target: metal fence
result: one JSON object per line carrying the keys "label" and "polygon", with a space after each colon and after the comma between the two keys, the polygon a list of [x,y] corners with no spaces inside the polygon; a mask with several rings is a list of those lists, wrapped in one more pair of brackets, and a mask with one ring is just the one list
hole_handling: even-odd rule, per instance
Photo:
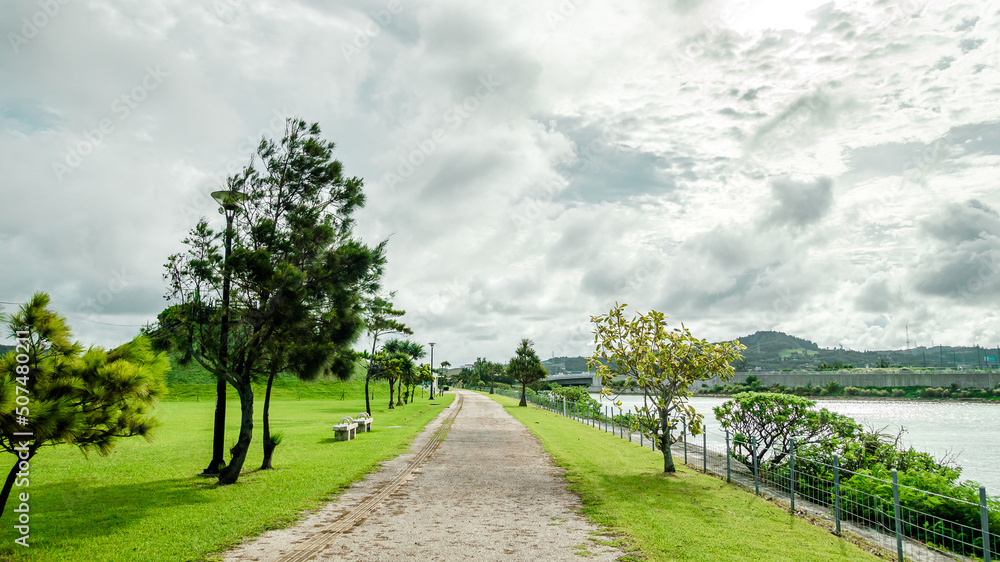
{"label": "metal fence", "polygon": [[[730,434],[706,433],[694,437],[684,434],[671,448],[672,453],[686,464],[787,504],[792,513],[811,516],[826,522],[839,535],[845,532],[861,537],[899,560],[990,560],[998,558],[1000,547],[1000,502],[988,497],[984,487],[962,487],[964,498],[952,497],[900,484],[897,472],[893,470],[884,478],[861,472],[854,472],[840,468],[838,457],[822,460],[797,456],[793,441],[780,464],[757,458],[756,444],[736,441]],[[537,406],[613,434],[655,451],[657,444],[640,433],[631,413],[605,405],[594,408],[545,393],[528,394],[528,401]],[[495,393],[514,398],[520,398],[520,391],[496,389]]]}

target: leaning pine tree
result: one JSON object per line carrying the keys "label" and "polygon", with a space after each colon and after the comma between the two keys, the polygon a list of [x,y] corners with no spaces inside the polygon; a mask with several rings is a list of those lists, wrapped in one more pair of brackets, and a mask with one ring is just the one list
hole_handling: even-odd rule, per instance
{"label": "leaning pine tree", "polygon": [[[364,205],[361,178],[343,176],[342,164],[333,158],[334,143],[321,139],[319,125],[289,118],[281,141],[262,139],[253,161],[240,173],[229,178],[227,200],[239,203],[233,221],[231,258],[226,265],[219,243],[220,235],[211,231],[203,218],[185,241],[188,251],[170,257],[165,276],[170,286],[168,297],[179,303],[179,320],[186,326],[180,344],[206,369],[235,388],[240,399],[240,431],[228,464],[220,471],[219,484],[231,484],[238,480],[252,440],[254,399],[251,382],[266,378],[270,383],[278,372],[286,371],[307,379],[324,374],[347,378],[355,357],[350,348],[361,330],[366,299],[377,293],[384,265],[385,242],[371,248],[353,237],[354,212]],[[227,324],[222,304],[222,284],[226,274],[233,280]],[[273,436],[264,435],[265,454],[270,455],[278,441]],[[227,346],[220,345],[223,324],[228,325]],[[271,466],[267,456],[263,468]],[[265,417],[265,434],[270,429]]]}
{"label": "leaning pine tree", "polygon": [[0,448],[12,455],[13,463],[0,494],[0,516],[16,482],[30,482],[31,461],[41,447],[65,444],[78,446],[84,454],[94,450],[104,457],[110,453],[119,437],[141,436],[151,440],[151,430],[160,424],[150,413],[158,398],[166,393],[164,378],[170,364],[164,354],[154,355],[148,339],[143,336],[110,351],[95,347],[84,350],[81,344],[72,341],[72,335],[64,319],[49,308],[50,296],[37,292],[19,311],[4,319],[10,334],[16,341],[16,349],[0,358]]}

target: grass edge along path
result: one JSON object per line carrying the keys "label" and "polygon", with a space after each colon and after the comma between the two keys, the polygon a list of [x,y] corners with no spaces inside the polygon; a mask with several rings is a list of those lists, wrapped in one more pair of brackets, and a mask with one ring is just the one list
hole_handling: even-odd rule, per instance
{"label": "grass edge along path", "polygon": [[[238,483],[219,487],[214,479],[196,477],[210,455],[213,408],[211,403],[184,402],[160,403],[156,413],[164,423],[150,444],[141,439],[122,439],[107,459],[91,453],[89,460],[71,446],[51,447],[36,456],[31,465],[31,547],[14,545],[13,519],[6,513],[0,523],[0,560],[129,561],[219,560],[223,551],[270,530],[293,525],[305,512],[335,498],[344,489],[379,467],[380,463],[408,451],[414,439],[455,397],[448,393],[431,404],[427,397],[389,411],[383,399],[373,404],[373,432],[360,434],[351,442],[335,442],[331,427],[342,417],[364,411],[364,400],[283,400],[272,403],[271,429],[284,432],[284,440],[275,452],[275,470],[260,471],[260,408],[255,408],[255,435],[250,457]],[[227,438],[235,438],[239,412],[228,411]]]}
{"label": "grass edge along path", "polygon": [[518,408],[516,400],[496,395],[488,395],[536,435],[557,465],[567,470],[566,476],[572,490],[582,497],[584,516],[622,538],[620,548],[633,551],[629,559],[658,561],[687,560],[707,561],[724,560],[879,560],[850,542],[783,510],[781,506],[767,501],[714,477],[696,472],[678,463],[678,472],[672,476],[663,474],[661,454],[580,423],[533,406]]}

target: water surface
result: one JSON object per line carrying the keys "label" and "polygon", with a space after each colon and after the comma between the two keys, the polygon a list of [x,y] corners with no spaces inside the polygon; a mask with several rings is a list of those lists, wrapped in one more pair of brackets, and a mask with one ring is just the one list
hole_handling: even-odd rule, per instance
{"label": "water surface", "polygon": [[[1000,496],[1000,403],[896,401],[886,400],[817,400],[817,407],[852,417],[860,423],[894,433],[901,427],[906,428],[902,443],[917,450],[930,453],[939,459],[946,456],[953,457],[956,463],[963,468],[961,479],[975,481],[985,486],[990,496]],[[726,398],[693,397],[691,403],[704,417],[709,436],[722,431],[712,409],[726,401]],[[627,412],[642,402],[642,396],[620,396],[623,410]]]}

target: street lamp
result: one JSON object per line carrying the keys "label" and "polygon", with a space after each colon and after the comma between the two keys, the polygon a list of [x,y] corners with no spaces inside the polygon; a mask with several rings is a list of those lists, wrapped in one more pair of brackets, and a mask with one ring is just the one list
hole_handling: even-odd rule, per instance
{"label": "street lamp", "polygon": [[[232,241],[232,226],[235,214],[240,207],[240,203],[246,199],[246,195],[234,189],[212,192],[212,196],[222,207],[226,221],[224,262],[223,267],[223,289],[222,302],[223,312],[220,336],[219,364],[224,372],[228,372],[228,352],[230,289],[231,280],[229,266]],[[217,384],[217,395],[214,422],[213,455],[209,465],[200,475],[212,477],[218,476],[224,463],[224,443],[226,400],[226,381],[224,377],[219,377]]]}
{"label": "street lamp", "polygon": [[434,347],[437,342],[428,342],[431,349],[430,359],[430,363],[432,379],[430,387],[430,399],[434,399],[434,389],[436,381],[436,377],[434,373],[434,362],[433,357]]}

